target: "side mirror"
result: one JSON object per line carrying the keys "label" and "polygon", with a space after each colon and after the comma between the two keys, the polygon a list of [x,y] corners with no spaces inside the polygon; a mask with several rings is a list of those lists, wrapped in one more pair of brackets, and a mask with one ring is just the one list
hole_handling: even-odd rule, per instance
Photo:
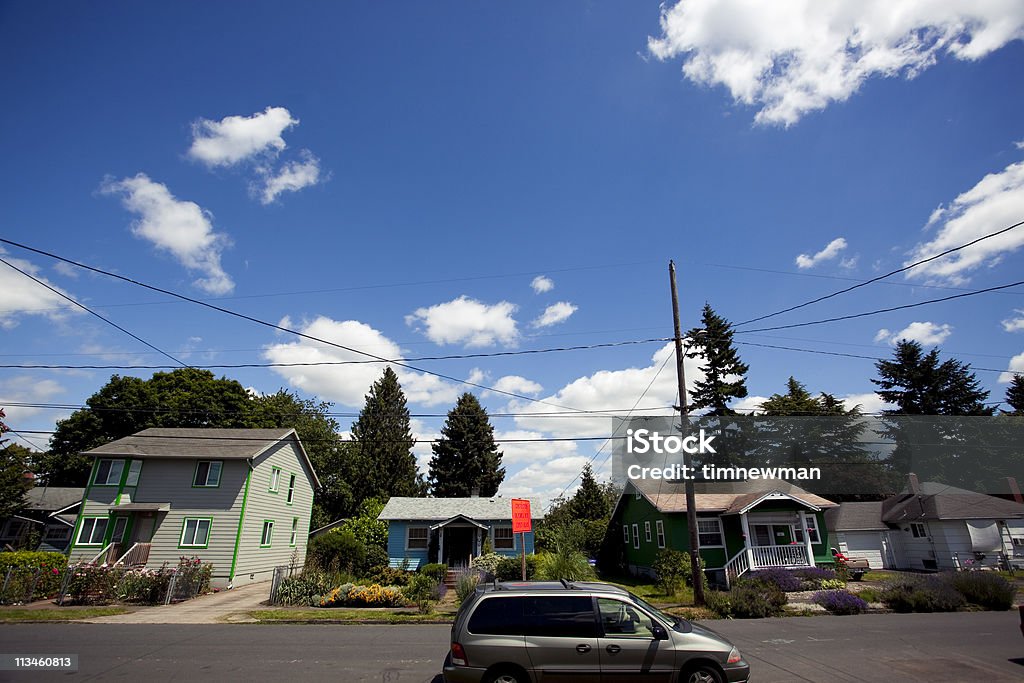
{"label": "side mirror", "polygon": [[655,640],[668,640],[668,635],[667,630],[660,624],[652,624],[652,634]]}

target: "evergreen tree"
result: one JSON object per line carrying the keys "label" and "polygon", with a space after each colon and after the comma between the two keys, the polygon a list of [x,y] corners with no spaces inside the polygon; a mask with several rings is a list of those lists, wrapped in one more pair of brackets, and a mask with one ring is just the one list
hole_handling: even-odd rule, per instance
{"label": "evergreen tree", "polygon": [[579,520],[606,520],[610,514],[613,502],[609,500],[605,489],[595,478],[591,464],[587,462],[581,474],[581,482],[569,504],[573,518]]}
{"label": "evergreen tree", "polygon": [[692,342],[687,353],[689,357],[700,357],[705,361],[701,368],[705,378],[695,381],[690,403],[691,409],[695,411],[708,409],[708,415],[718,416],[735,415],[729,404],[731,400],[745,398],[748,394],[744,377],[750,368],[741,361],[732,340],[733,334],[731,325],[727,320],[716,314],[709,304],[705,304],[702,313],[702,328],[691,329],[686,335]]}
{"label": "evergreen tree", "polygon": [[436,497],[462,497],[471,495],[474,488],[479,489],[479,495],[485,497],[494,496],[505,475],[505,469],[502,465],[502,454],[497,448],[494,438],[493,429],[486,411],[473,394],[467,392],[460,396],[455,406],[448,414],[439,440],[432,445],[433,455],[431,459],[428,477],[432,495]]}
{"label": "evergreen tree", "polygon": [[352,505],[356,507],[369,497],[385,501],[392,496],[414,496],[421,492],[417,477],[417,465],[412,449],[414,444],[406,398],[393,370],[388,366],[366,396],[365,404],[352,428],[352,447],[348,450],[344,468],[352,493]]}
{"label": "evergreen tree", "polygon": [[892,360],[884,360],[876,362],[879,378],[871,380],[879,389],[875,392],[884,400],[897,406],[886,413],[894,415],[950,415],[954,416],[993,415],[994,408],[985,406],[984,402],[990,393],[982,389],[980,383],[968,365],[954,359],[940,360],[937,348],[925,354],[919,342],[902,340],[897,343]]}
{"label": "evergreen tree", "polygon": [[1017,415],[1024,415],[1024,375],[1020,374],[1015,374],[1006,392],[1006,401],[1012,409],[1008,414]]}

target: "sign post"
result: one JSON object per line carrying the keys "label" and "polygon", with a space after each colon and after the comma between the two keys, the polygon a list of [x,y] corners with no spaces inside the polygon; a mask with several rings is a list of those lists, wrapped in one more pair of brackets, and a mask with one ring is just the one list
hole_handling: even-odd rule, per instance
{"label": "sign post", "polygon": [[527,577],[526,572],[525,545],[525,533],[532,531],[531,518],[530,501],[527,499],[511,499],[512,523],[512,532],[521,534],[521,552],[522,580],[525,581]]}

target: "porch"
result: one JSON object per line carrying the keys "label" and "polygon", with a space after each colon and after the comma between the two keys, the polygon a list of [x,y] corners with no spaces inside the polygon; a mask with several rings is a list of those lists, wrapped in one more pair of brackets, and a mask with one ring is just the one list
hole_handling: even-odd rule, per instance
{"label": "porch", "polygon": [[[822,509],[794,496],[773,492],[757,499],[736,512],[742,531],[743,546],[724,564],[724,575],[727,588],[735,580],[748,572],[773,568],[794,569],[816,566],[813,545],[821,543],[817,514]],[[780,504],[784,501],[790,505],[796,503],[805,510],[781,509]]]}

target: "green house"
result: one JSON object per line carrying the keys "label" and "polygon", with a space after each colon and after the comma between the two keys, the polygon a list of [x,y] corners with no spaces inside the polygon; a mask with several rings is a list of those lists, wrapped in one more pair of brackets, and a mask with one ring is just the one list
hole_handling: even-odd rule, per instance
{"label": "green house", "polygon": [[[823,512],[838,505],[785,481],[764,479],[730,482],[698,482],[694,483],[700,550],[710,579],[724,585],[750,571],[775,567],[798,568],[833,562]],[[684,483],[677,481],[628,480],[611,518],[612,532],[622,539],[625,559],[630,572],[650,575],[658,551],[663,548],[689,551],[689,536]]]}

